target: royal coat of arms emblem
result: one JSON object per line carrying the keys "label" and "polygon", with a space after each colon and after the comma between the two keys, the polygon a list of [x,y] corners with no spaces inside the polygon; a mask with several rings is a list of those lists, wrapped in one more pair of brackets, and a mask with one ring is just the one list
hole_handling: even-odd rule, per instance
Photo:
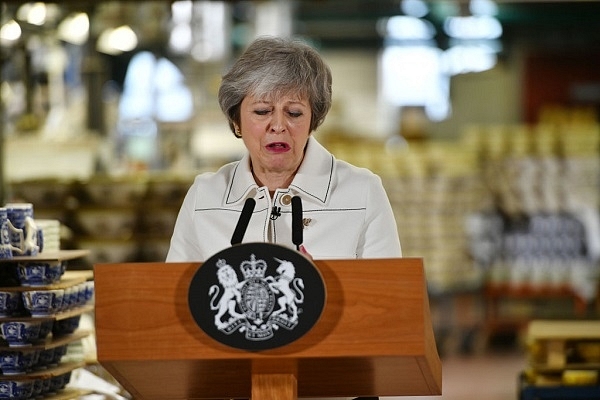
{"label": "royal coat of arms emblem", "polygon": [[198,325],[213,338],[232,346],[250,349],[263,349],[280,346],[296,339],[308,331],[318,319],[324,306],[325,296],[325,286],[318,271],[312,262],[296,251],[279,246],[265,243],[252,243],[232,247],[217,254],[205,262],[191,282],[189,294],[190,309]]}

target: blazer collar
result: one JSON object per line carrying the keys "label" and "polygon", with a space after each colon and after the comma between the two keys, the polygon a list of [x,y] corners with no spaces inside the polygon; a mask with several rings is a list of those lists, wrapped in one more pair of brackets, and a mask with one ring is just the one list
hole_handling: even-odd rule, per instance
{"label": "blazer collar", "polygon": [[[303,197],[326,204],[329,198],[335,170],[334,157],[311,135],[307,143],[307,147],[304,158],[300,167],[290,186],[290,190],[296,191]],[[251,191],[258,188],[250,169],[250,158],[247,152],[242,159],[235,164],[225,200],[227,205],[238,203],[242,203],[248,196]]]}

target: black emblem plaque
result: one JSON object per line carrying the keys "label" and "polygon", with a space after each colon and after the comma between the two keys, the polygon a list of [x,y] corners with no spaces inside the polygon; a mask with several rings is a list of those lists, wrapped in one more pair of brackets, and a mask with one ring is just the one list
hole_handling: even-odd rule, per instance
{"label": "black emblem plaque", "polygon": [[189,307],[194,320],[203,331],[219,342],[236,348],[253,351],[271,349],[286,345],[300,338],[314,326],[320,317],[324,308],[326,296],[325,285],[320,273],[313,263],[297,251],[278,245],[267,243],[246,243],[232,246],[212,256],[197,270],[191,281],[188,294]]}

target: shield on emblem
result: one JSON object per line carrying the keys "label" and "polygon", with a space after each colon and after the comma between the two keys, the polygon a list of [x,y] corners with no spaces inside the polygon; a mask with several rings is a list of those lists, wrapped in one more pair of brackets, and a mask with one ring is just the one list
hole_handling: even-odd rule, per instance
{"label": "shield on emblem", "polygon": [[197,325],[212,338],[229,346],[250,351],[271,349],[286,345],[300,338],[314,326],[320,317],[324,308],[326,295],[325,284],[319,271],[311,261],[297,251],[278,245],[267,243],[246,243],[232,246],[212,256],[197,270],[190,283],[188,294],[189,309]]}

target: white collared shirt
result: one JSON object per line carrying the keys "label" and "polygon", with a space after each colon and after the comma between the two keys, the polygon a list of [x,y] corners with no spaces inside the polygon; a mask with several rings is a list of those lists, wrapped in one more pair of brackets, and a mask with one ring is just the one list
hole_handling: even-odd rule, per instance
{"label": "white collared shirt", "polygon": [[[166,262],[205,261],[216,253],[230,246],[232,236],[246,199],[251,196],[257,202],[242,242],[270,242],[294,248],[291,231],[292,221],[290,200],[292,196],[298,196],[302,199],[303,219],[303,245],[314,259],[388,258],[402,257],[396,222],[391,207],[380,178],[367,169],[356,167],[335,159],[312,135],[308,142],[304,160],[288,189],[277,189],[271,199],[267,187],[259,187],[252,177],[248,153],[239,161],[227,164],[214,173],[203,173],[196,177],[184,200],[176,222]],[[277,207],[279,216],[271,219],[273,207]]]}

